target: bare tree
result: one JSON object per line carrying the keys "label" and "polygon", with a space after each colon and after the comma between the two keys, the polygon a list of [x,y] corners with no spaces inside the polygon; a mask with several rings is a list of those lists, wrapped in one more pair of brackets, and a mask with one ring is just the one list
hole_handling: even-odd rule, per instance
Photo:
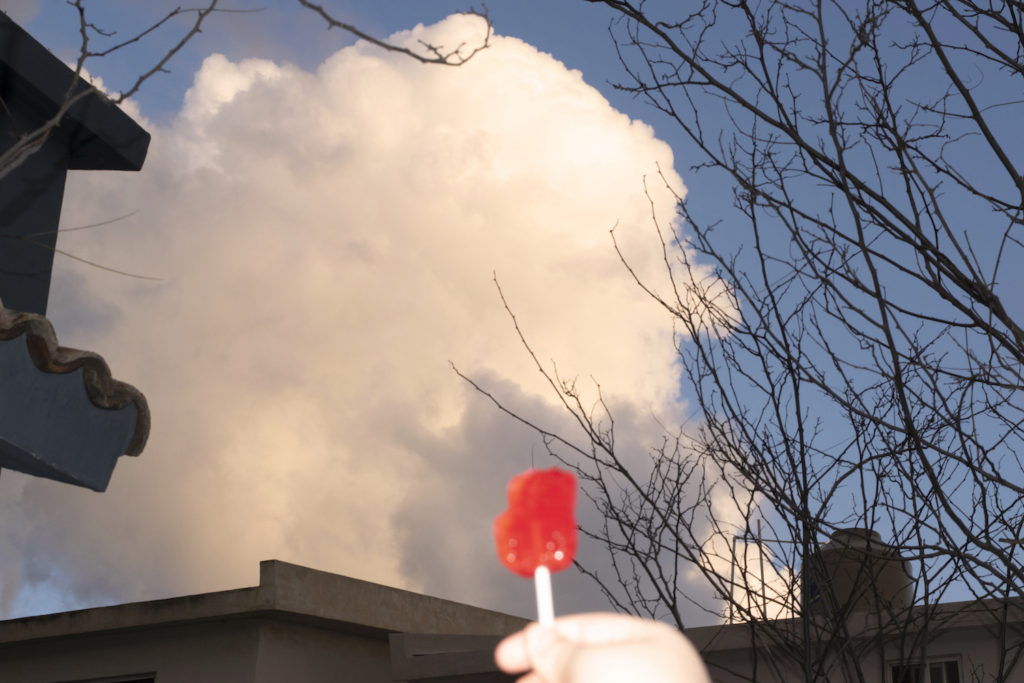
{"label": "bare tree", "polygon": [[306,0],[297,0],[299,4],[315,13],[325,21],[329,29],[339,29],[387,51],[398,53],[422,63],[446,66],[461,66],[490,45],[493,28],[486,7],[481,10],[472,9],[466,10],[462,14],[478,17],[483,21],[484,34],[477,43],[469,44],[463,42],[453,47],[428,43],[419,40],[421,51],[415,51],[406,47],[394,44],[369,34],[353,24],[339,20],[322,5]]}
{"label": "bare tree", "polygon": [[[120,105],[135,95],[154,77],[166,71],[174,57],[207,26],[211,16],[216,13],[259,12],[259,7],[223,8],[217,0],[205,0],[205,4],[195,7],[175,7],[146,26],[125,31],[123,27],[97,23],[84,0],[65,0],[66,9],[76,14],[79,38],[78,52],[73,68],[74,76],[59,102],[56,110],[43,123],[23,129],[0,97],[0,116],[6,116],[11,135],[0,146],[0,181],[33,154],[42,148],[80,102],[90,98],[98,98],[110,106]],[[327,22],[328,28],[338,28],[383,49],[400,53],[427,64],[460,66],[488,46],[493,30],[487,11],[470,9],[466,13],[482,19],[484,31],[478,43],[447,46],[422,43],[420,52],[392,44],[366,33],[355,26],[338,20],[321,5],[302,0],[298,0],[299,4],[318,14]],[[166,40],[166,35],[175,31],[176,35],[168,48],[139,70],[124,90],[112,93],[103,93],[89,81],[89,69],[95,70],[96,61],[127,51],[149,40],[159,39]],[[62,252],[69,257],[119,274],[150,279],[84,260],[76,256]],[[53,249],[52,245],[34,241],[31,236],[18,236],[17,239],[30,241],[44,248]],[[111,220],[96,224],[105,225]],[[35,238],[45,233],[36,233]]]}
{"label": "bare tree", "polygon": [[[996,664],[964,680],[1007,681],[1020,676],[1021,634],[1013,630],[1024,594],[1020,544],[1024,512],[1021,279],[1017,265],[1024,257],[1024,153],[1018,128],[1024,117],[1024,3],[875,0],[847,2],[708,0],[692,4],[587,0],[615,11],[610,31],[627,77],[615,87],[644,100],[686,134],[694,178],[732,186],[732,208],[703,207],[699,198],[679,202],[679,221],[655,225],[653,245],[662,252],[669,285],[656,285],[635,275],[626,253],[619,256],[640,287],[674,319],[686,390],[701,420],[668,430],[643,464],[630,459],[615,439],[614,416],[602,400],[592,406],[552,368],[536,363],[581,430],[561,435],[534,423],[555,457],[577,470],[604,523],[582,531],[607,547],[613,572],[606,576],[583,566],[621,610],[684,623],[683,571],[696,569],[720,598],[698,607],[747,627],[755,650],[754,680],[873,680],[892,663],[880,644],[890,644],[905,664],[888,674],[913,680],[936,635],[950,624],[943,603],[969,601],[991,631]],[[906,608],[879,593],[870,628],[852,626],[853,600],[800,579],[823,575],[828,536],[847,527],[876,530],[887,543],[867,541],[865,571],[900,554],[914,579]],[[756,651],[774,653],[758,663]]]}
{"label": "bare tree", "polygon": [[[166,72],[171,61],[185,46],[200,33],[213,13],[260,12],[259,8],[218,8],[218,0],[211,0],[198,7],[176,7],[143,28],[125,34],[117,27],[98,24],[91,18],[85,0],[65,0],[69,9],[76,13],[80,39],[78,53],[74,66],[75,78],[69,87],[58,110],[43,124],[31,130],[18,130],[14,141],[0,153],[0,180],[19,165],[25,158],[41,148],[75,105],[82,99],[97,96],[119,105],[138,93],[146,83],[159,73]],[[175,25],[180,34],[169,48],[138,72],[126,89],[116,93],[102,93],[87,81],[87,69],[97,60],[125,51],[162,31],[174,30]],[[299,4],[321,16],[330,28],[338,28],[386,50],[400,53],[427,64],[459,66],[489,46],[493,28],[486,10],[469,9],[465,13],[483,19],[484,33],[478,44],[449,46],[422,43],[422,53],[391,44],[337,19],[321,5],[304,0],[297,0]],[[183,18],[189,19],[183,26],[178,21]]]}

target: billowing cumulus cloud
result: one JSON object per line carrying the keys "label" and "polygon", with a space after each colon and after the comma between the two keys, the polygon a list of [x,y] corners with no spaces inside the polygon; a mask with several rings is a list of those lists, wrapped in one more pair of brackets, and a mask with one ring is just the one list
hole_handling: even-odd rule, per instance
{"label": "billowing cumulus cloud", "polygon": [[[676,194],[685,192],[669,149],[648,126],[616,112],[579,74],[515,38],[496,37],[493,46],[460,69],[428,67],[362,44],[341,50],[312,73],[284,64],[210,56],[197,74],[179,116],[165,128],[155,128],[146,168],[138,174],[75,173],[69,181],[63,224],[86,224],[137,211],[114,225],[62,235],[60,248],[111,267],[162,278],[158,283],[128,278],[57,258],[49,313],[63,344],[102,352],[118,377],[143,389],[154,413],[148,448],[138,460],[123,458],[103,495],[6,472],[0,480],[0,568],[8,605],[27,612],[39,593],[66,595],[69,604],[136,599],[253,585],[259,559],[275,558],[518,613],[531,613],[530,586],[502,570],[490,546],[490,520],[501,510],[507,477],[546,457],[535,435],[497,411],[455,375],[451,362],[532,418],[557,427],[565,423],[551,392],[521,346],[491,280],[495,275],[539,357],[590,391],[592,376],[623,413],[626,432],[657,440],[656,415],[672,421],[679,413],[671,321],[631,283],[611,246],[610,227],[637,268],[657,280],[658,255],[642,179],[663,170]],[[480,30],[471,17],[456,17],[398,35],[395,41],[455,44]],[[583,578],[559,576],[560,609],[600,607],[600,598]],[[666,223],[674,214],[674,198],[651,182],[655,210]]]}

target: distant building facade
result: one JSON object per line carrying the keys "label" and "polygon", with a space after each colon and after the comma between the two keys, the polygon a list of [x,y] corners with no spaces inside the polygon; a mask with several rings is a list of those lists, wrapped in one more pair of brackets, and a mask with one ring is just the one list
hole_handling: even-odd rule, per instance
{"label": "distant building facade", "polygon": [[[844,624],[845,632],[839,639],[825,619],[811,618],[806,635],[801,620],[792,619],[756,624],[731,624],[687,629],[687,634],[704,657],[714,683],[735,683],[742,681],[781,683],[806,680],[794,647],[808,634],[812,642],[820,643],[823,654],[816,654],[818,680],[831,682],[862,681],[869,683],[981,683],[987,681],[1024,682],[1024,606],[1018,599],[1007,603],[999,601],[972,601],[913,608],[911,616],[894,619],[866,612],[853,613]],[[853,657],[829,657],[827,650],[841,643],[851,643]]]}
{"label": "distant building facade", "polygon": [[702,653],[716,683],[755,681],[767,683],[812,680],[834,683],[971,683],[1024,681],[1024,602],[1018,599],[914,605],[914,580],[909,563],[874,531],[863,528],[835,529],[830,540],[807,558],[801,577],[807,618],[765,620],[689,629],[687,634]]}

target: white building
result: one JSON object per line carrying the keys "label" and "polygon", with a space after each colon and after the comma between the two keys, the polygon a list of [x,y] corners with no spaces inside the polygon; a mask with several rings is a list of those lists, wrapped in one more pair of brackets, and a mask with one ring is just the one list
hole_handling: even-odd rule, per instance
{"label": "white building", "polygon": [[1024,682],[1024,602],[1018,599],[914,605],[914,579],[908,562],[869,528],[836,529],[830,540],[806,561],[802,573],[807,619],[780,619],[688,629],[687,634],[701,651],[716,683],[749,681],[778,682],[813,680],[835,683],[943,683]]}
{"label": "white building", "polygon": [[[1024,681],[1024,605],[1017,599],[1008,604],[994,601],[949,603],[914,609],[911,617],[892,619],[866,612],[855,613],[846,621],[846,634],[831,633],[823,626],[825,620],[811,620],[805,635],[801,619],[780,620],[759,625],[733,624],[687,629],[687,635],[701,652],[716,683],[732,683],[738,681],[785,682],[806,680],[799,661],[800,645],[808,634],[812,642],[822,643],[816,661],[824,663],[823,679],[831,682],[862,681],[869,683],[972,683],[986,681]],[[828,648],[851,643],[853,658],[828,657]],[[848,663],[857,661],[857,670]]]}

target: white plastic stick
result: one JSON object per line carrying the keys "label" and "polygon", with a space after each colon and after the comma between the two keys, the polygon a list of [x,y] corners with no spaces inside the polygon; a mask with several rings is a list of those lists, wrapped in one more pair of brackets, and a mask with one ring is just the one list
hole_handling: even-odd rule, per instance
{"label": "white plastic stick", "polygon": [[538,566],[534,572],[538,619],[539,625],[546,627],[553,627],[554,615],[551,582],[551,575],[549,569],[545,566]]}

